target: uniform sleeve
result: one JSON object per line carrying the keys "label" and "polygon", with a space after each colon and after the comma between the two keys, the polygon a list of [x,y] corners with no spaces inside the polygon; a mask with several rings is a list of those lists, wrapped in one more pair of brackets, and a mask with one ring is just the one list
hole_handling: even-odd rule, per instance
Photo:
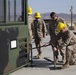
{"label": "uniform sleeve", "polygon": [[49,34],[51,34],[50,30],[51,31],[50,25],[50,21],[48,25],[48,30]]}
{"label": "uniform sleeve", "polygon": [[56,40],[59,40],[61,37],[61,32],[59,32],[56,37]]}
{"label": "uniform sleeve", "polygon": [[65,46],[69,45],[72,38],[72,34],[69,33],[68,36],[70,36],[66,39],[68,40],[63,41],[61,40],[59,44],[59,45],[61,48]]}
{"label": "uniform sleeve", "polygon": [[32,18],[31,27],[32,31],[33,29],[33,24],[34,20]]}
{"label": "uniform sleeve", "polygon": [[34,37],[34,19],[31,24],[32,34]]}
{"label": "uniform sleeve", "polygon": [[49,22],[48,27],[48,31],[50,36],[52,36],[52,33],[54,35],[55,34],[52,28],[52,26],[51,22]]}
{"label": "uniform sleeve", "polygon": [[69,37],[68,38],[65,42],[66,45],[70,44],[70,42],[74,35],[71,31],[68,35]]}
{"label": "uniform sleeve", "polygon": [[44,38],[46,35],[46,30],[47,32],[46,27],[46,25],[44,21],[42,21],[43,23],[42,29],[43,35]]}

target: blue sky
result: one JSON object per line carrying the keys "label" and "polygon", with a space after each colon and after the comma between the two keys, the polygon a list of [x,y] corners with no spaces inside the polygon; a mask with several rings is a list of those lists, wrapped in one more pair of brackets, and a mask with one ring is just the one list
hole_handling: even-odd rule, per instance
{"label": "blue sky", "polygon": [[75,13],[76,15],[76,0],[28,0],[28,5],[31,6],[32,10],[33,8],[33,13],[37,12],[37,11],[41,13],[43,13],[55,11],[57,13],[70,13],[71,4],[73,7],[73,13]]}

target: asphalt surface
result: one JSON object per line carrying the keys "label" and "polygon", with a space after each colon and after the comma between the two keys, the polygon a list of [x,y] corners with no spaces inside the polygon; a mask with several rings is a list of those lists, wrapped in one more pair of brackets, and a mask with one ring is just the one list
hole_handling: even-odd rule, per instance
{"label": "asphalt surface", "polygon": [[[61,61],[61,56],[59,53],[59,62],[60,63],[56,64],[56,69],[54,69],[53,58],[53,52],[51,46],[46,46],[48,47],[43,47],[42,50],[42,55],[41,59],[37,59],[35,56],[37,55],[37,51],[35,48],[33,51],[33,62],[34,66],[32,67],[24,67],[10,74],[11,75],[76,75],[76,65],[73,65],[68,68],[64,69],[59,68],[61,67],[63,63]],[[48,37],[47,35],[46,37],[43,41],[43,43],[45,43],[49,41],[50,39],[49,35]],[[33,47],[35,47],[34,41],[33,43]]]}

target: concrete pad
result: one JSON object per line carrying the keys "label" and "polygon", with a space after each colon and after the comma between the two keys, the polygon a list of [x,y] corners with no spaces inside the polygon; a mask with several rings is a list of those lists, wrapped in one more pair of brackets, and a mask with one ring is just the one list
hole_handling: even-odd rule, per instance
{"label": "concrete pad", "polygon": [[[46,46],[48,47],[43,47],[42,50],[42,58],[40,59],[35,59],[34,56],[37,55],[37,51],[35,48],[33,51],[33,62],[35,66],[33,67],[24,67],[10,74],[11,75],[76,75],[76,65],[70,66],[69,68],[63,69],[53,69],[54,66],[53,61],[53,52],[51,46]],[[43,42],[47,42],[51,39],[50,38],[48,35],[44,40]],[[61,67],[63,63],[61,62],[60,62],[55,66],[57,67]],[[61,55],[59,55],[59,61],[61,61]],[[35,47],[34,41],[33,43],[33,47]]]}

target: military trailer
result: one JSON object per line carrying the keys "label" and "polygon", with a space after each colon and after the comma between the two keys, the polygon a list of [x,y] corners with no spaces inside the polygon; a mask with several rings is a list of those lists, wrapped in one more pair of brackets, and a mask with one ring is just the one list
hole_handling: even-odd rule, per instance
{"label": "military trailer", "polygon": [[[9,74],[9,73],[14,71],[20,68],[29,64],[30,63],[29,59],[29,55],[30,51],[29,51],[28,36],[28,27],[27,12],[27,0],[0,0],[0,75],[5,75]],[[21,18],[21,20],[18,19]]]}

